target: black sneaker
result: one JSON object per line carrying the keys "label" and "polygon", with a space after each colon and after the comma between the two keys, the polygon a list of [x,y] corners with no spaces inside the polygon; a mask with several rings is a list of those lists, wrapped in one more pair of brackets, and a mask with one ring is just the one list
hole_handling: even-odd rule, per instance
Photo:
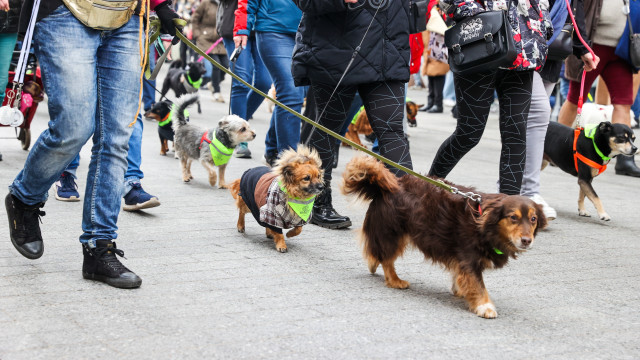
{"label": "black sneaker", "polygon": [[42,256],[44,248],[40,228],[41,216],[45,216],[45,212],[40,210],[44,205],[44,203],[29,206],[23,203],[11,194],[8,194],[5,199],[5,203],[9,224],[11,242],[21,255],[30,259],[37,259]]}
{"label": "black sneaker", "polygon": [[92,248],[85,244],[82,245],[84,258],[82,274],[85,279],[104,282],[111,286],[118,288],[137,288],[141,286],[141,278],[124,266],[115,255],[124,257],[124,252],[116,247],[116,243],[109,240],[96,240],[96,248]]}

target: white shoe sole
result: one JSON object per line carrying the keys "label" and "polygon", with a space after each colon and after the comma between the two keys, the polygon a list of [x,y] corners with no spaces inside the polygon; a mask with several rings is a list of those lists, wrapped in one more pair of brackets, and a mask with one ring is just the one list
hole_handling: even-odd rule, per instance
{"label": "white shoe sole", "polygon": [[160,205],[158,198],[154,197],[149,200],[143,203],[141,203],[133,205],[126,205],[126,203],[123,207],[123,210],[128,211],[134,211],[151,208],[156,207]]}
{"label": "white shoe sole", "polygon": [[55,199],[60,201],[69,202],[77,202],[81,200],[80,197],[76,197],[74,196],[67,198],[59,197],[57,193],[55,193]]}

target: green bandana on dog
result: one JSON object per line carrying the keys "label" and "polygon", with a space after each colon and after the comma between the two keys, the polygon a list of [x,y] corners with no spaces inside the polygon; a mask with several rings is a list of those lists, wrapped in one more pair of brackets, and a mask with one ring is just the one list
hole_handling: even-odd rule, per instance
{"label": "green bandana on dog", "polygon": [[309,218],[313,209],[313,205],[315,201],[316,195],[314,195],[306,199],[301,199],[290,197],[283,185],[279,182],[280,189],[288,196],[287,203],[293,210],[296,214],[306,222]]}
{"label": "green bandana on dog", "polygon": [[200,145],[204,141],[209,143],[209,147],[214,165],[219,166],[224,165],[228,163],[233,153],[234,148],[229,148],[222,144],[214,135],[212,141],[207,138],[208,131],[205,131],[201,139]]}

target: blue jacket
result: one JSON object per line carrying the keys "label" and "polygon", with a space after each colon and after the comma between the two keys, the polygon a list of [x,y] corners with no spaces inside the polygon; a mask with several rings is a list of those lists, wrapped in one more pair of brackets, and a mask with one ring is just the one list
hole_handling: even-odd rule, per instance
{"label": "blue jacket", "polygon": [[281,33],[290,34],[295,34],[302,15],[301,11],[292,0],[239,0],[236,15],[234,33],[238,35],[249,35],[252,31]]}

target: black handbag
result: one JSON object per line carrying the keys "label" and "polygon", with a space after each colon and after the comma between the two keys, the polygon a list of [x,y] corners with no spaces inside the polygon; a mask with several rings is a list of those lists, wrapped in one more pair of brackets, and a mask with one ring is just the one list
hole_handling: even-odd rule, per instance
{"label": "black handbag", "polygon": [[[640,68],[640,34],[634,33],[630,16],[630,15],[627,11],[627,18],[629,30],[629,54],[632,65],[636,68]],[[626,0],[623,2],[629,12],[629,6]]]}
{"label": "black handbag", "polygon": [[573,40],[572,38],[574,29],[572,23],[565,23],[560,33],[549,46],[548,49],[547,59],[557,61],[561,61],[565,60],[568,56],[572,54],[573,50]]}
{"label": "black handbag", "polygon": [[426,16],[428,8],[428,0],[410,0],[410,14],[409,18],[410,34],[420,33],[426,30],[427,25]]}
{"label": "black handbag", "polygon": [[449,64],[452,72],[462,74],[474,72],[484,72],[501,67],[512,67],[517,55],[513,36],[507,13],[503,11],[487,11],[465,19],[456,23],[456,25],[448,29],[445,33],[445,44],[449,51]]}

